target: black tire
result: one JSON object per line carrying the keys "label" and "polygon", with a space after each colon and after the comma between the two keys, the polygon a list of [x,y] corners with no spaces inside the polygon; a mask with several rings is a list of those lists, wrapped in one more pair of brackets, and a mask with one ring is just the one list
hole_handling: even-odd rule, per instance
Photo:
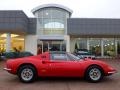
{"label": "black tire", "polygon": [[21,81],[25,83],[29,83],[34,81],[37,77],[37,73],[35,68],[33,66],[29,65],[23,65],[25,66],[21,66],[18,71],[18,76],[20,80]]}
{"label": "black tire", "polygon": [[[93,82],[94,84],[95,82],[100,82],[103,79],[103,76],[104,76],[103,71],[101,67],[95,65],[91,66],[87,70],[85,74],[85,78],[87,81],[89,81],[89,82]],[[93,71],[93,70],[95,70]],[[94,72],[94,73],[93,73]]]}

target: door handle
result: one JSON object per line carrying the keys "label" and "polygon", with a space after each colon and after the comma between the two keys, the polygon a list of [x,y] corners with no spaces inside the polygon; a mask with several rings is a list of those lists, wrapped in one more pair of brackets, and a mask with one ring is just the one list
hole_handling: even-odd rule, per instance
{"label": "door handle", "polygon": [[43,64],[49,63],[49,61],[42,61],[42,65]]}

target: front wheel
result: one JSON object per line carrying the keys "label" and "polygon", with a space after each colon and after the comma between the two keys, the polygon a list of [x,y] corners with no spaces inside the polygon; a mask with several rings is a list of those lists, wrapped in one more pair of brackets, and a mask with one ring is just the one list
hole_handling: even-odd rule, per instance
{"label": "front wheel", "polygon": [[31,82],[35,80],[37,73],[36,75],[36,71],[34,67],[30,65],[25,65],[21,67],[20,68],[18,72],[18,76],[21,81],[27,83]]}
{"label": "front wheel", "polygon": [[103,72],[101,68],[97,66],[93,66],[89,67],[86,73],[85,77],[88,81],[93,82],[98,82],[102,80],[103,76]]}

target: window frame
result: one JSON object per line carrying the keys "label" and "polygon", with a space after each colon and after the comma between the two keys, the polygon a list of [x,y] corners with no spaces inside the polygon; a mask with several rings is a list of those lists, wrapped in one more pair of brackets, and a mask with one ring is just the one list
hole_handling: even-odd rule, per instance
{"label": "window frame", "polygon": [[[67,53],[50,53],[50,61],[77,61],[78,59],[75,60],[75,58],[71,56]],[[53,59],[52,55],[54,54],[66,54],[67,59]]]}
{"label": "window frame", "polygon": [[[70,61],[68,56],[67,53],[51,53],[50,56],[50,61]],[[65,54],[66,58],[67,59],[63,58],[65,59],[54,59],[52,55],[56,55],[54,54],[60,54],[58,55]]]}

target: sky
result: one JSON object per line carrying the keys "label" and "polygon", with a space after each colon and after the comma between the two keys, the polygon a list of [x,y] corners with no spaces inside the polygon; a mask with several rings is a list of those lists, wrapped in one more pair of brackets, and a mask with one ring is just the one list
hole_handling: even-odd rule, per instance
{"label": "sky", "polygon": [[34,8],[40,5],[47,4],[60,4],[65,6],[73,10],[73,12],[72,17],[75,18],[120,18],[120,0],[0,0],[0,10],[22,10],[26,13],[28,17],[34,17],[34,16],[31,11]]}

